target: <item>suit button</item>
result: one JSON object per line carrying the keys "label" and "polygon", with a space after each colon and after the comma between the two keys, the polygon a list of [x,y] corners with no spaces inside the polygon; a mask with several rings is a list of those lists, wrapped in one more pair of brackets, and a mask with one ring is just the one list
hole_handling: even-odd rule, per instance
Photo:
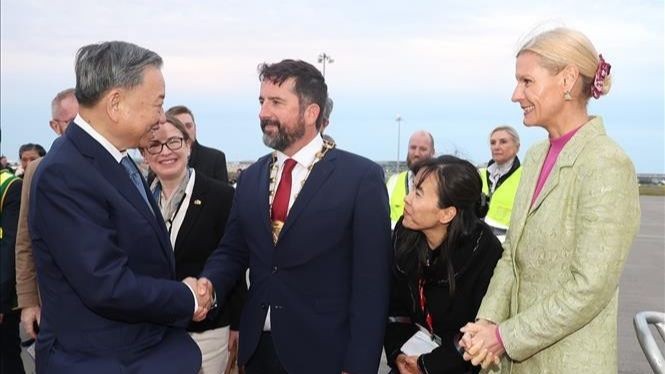
{"label": "suit button", "polygon": [[272,270],[272,274],[273,274],[277,273],[278,269],[278,268],[277,266],[273,266]]}
{"label": "suit button", "polygon": [[268,309],[268,305],[265,303],[261,303],[260,306],[262,310],[266,310]]}
{"label": "suit button", "polygon": [[275,305],[272,307],[276,310],[284,309],[283,308],[283,306],[279,305]]}

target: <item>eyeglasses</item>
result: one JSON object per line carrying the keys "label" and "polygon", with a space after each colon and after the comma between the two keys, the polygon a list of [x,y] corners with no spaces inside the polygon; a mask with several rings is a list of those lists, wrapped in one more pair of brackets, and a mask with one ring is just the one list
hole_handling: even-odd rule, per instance
{"label": "eyeglasses", "polygon": [[59,120],[61,119],[55,119],[55,118],[50,121],[52,122],[63,125],[67,125],[73,121],[76,117],[72,117],[71,119]]}
{"label": "eyeglasses", "polygon": [[150,143],[146,149],[148,153],[155,155],[160,154],[162,151],[165,145],[169,150],[174,151],[181,149],[183,145],[184,137],[170,137],[166,142],[162,143],[156,141]]}

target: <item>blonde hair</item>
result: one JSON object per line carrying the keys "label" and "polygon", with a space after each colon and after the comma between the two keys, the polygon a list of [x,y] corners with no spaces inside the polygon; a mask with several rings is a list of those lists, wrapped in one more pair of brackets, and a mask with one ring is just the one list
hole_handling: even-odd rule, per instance
{"label": "blonde hair", "polygon": [[[560,27],[540,33],[529,40],[521,47],[516,56],[528,51],[536,54],[541,57],[541,66],[556,74],[569,65],[574,65],[578,68],[582,81],[582,91],[583,97],[587,100],[592,96],[592,86],[600,60],[599,55],[592,43],[585,35],[578,31],[567,28]],[[606,95],[610,90],[613,76],[609,75],[603,81],[602,95]]]}
{"label": "blonde hair", "polygon": [[516,130],[512,127],[507,125],[502,125],[493,129],[490,134],[490,139],[493,134],[499,131],[504,131],[509,134],[514,142],[517,146],[519,149],[520,144],[520,140],[519,135]]}

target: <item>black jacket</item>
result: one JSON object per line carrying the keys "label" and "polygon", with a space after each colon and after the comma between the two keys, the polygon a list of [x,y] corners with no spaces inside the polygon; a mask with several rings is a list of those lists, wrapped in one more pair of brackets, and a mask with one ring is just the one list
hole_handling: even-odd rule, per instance
{"label": "black jacket", "polygon": [[21,199],[22,179],[17,179],[9,185],[5,194],[1,209],[0,220],[0,226],[3,232],[2,240],[0,240],[0,313],[9,313],[16,304],[15,273],[15,245],[17,229],[19,210]]}
{"label": "black jacket", "polygon": [[[185,217],[177,235],[174,250],[176,265],[176,277],[180,280],[190,276],[198,278],[209,255],[215,250],[223,235],[233,199],[234,189],[229,186],[197,172],[192,193]],[[201,322],[193,322],[188,326],[188,331],[199,332],[224,326],[231,325],[231,329],[236,330],[239,323],[240,313],[243,304],[246,291],[246,283],[243,277],[237,283],[227,300],[218,300],[221,311]]]}
{"label": "black jacket", "polygon": [[191,153],[188,165],[196,170],[199,174],[204,174],[209,177],[228,184],[228,174],[225,154],[219,150],[201,145],[197,140],[192,144]]}
{"label": "black jacket", "polygon": [[[428,354],[422,355],[418,365],[424,365],[426,373],[457,373],[478,372],[469,363],[464,361],[461,354],[457,351],[456,343],[461,337],[459,329],[467,323],[474,320],[493,273],[494,268],[502,253],[502,246],[486,224],[479,222],[475,231],[463,244],[452,253],[452,260],[455,271],[455,293],[451,298],[447,280],[432,281],[425,285],[425,295],[433,322],[434,333],[442,338],[442,345]],[[393,275],[389,319],[385,336],[384,345],[389,365],[395,369],[395,359],[400,352],[400,347],[418,330],[414,323],[426,326],[425,319],[420,305],[418,278],[415,273],[417,256],[413,255],[407,264],[400,264],[396,261]],[[400,220],[395,229],[392,240],[396,248],[404,229]]]}

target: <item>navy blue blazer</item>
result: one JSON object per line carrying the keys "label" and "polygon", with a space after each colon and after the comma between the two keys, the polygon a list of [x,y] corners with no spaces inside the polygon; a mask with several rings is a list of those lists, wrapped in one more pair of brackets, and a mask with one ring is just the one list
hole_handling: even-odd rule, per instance
{"label": "navy blue blazer", "polygon": [[269,212],[269,173],[270,155],[263,157],[241,174],[225,234],[219,246],[209,259],[202,274],[213,282],[219,299],[223,299],[248,265],[250,270],[250,287],[241,316],[239,362],[246,363],[256,349],[269,306],[271,310],[271,331],[276,351],[283,366],[289,373],[339,373],[343,370],[356,374],[369,373],[375,374],[378,370],[387,315],[392,257],[388,198],[382,169],[374,162],[342,150],[332,149],[312,170],[290,211],[277,245],[273,246]]}
{"label": "navy blue blazer", "polygon": [[56,140],[35,174],[31,189],[29,221],[42,304],[42,315],[36,355],[37,373],[197,373],[201,364],[201,352],[185,331],[194,311],[194,298],[188,287],[175,279],[174,256],[159,209],[150,196],[153,214],[131,181],[124,168],[93,138],[73,122],[62,137]]}

